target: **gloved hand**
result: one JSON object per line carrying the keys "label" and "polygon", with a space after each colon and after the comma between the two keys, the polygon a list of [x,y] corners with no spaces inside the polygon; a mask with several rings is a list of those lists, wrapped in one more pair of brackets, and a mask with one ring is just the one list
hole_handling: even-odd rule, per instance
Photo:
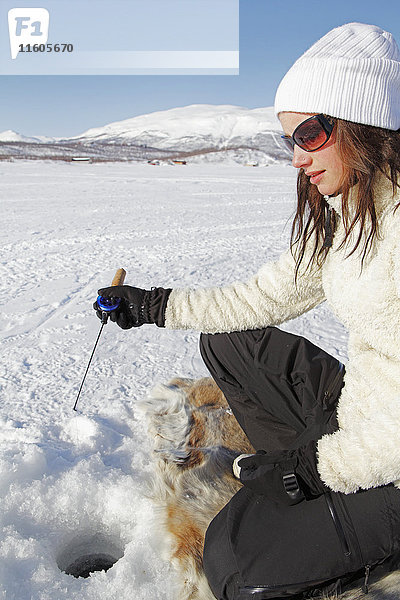
{"label": "gloved hand", "polygon": [[[155,288],[149,290],[123,285],[121,286],[115,286],[99,289],[98,294],[106,298],[121,298],[121,303],[117,309],[109,313],[110,320],[117,323],[117,325],[123,329],[127,329],[133,327],[138,327],[146,323],[155,324],[161,327],[165,327],[165,311],[168,299],[171,289]],[[96,301],[93,305],[98,317],[102,319],[102,312]]]}
{"label": "gloved hand", "polygon": [[255,492],[269,497],[277,502],[292,505],[326,492],[328,489],[322,481],[317,471],[316,442],[312,441],[307,445],[295,450],[268,453],[259,450],[256,454],[250,456],[236,459],[241,482]]}
{"label": "gloved hand", "polygon": [[256,454],[243,458],[237,462],[240,469],[240,479],[243,484],[251,489],[255,492],[266,496],[278,503],[283,503],[287,505],[294,505],[304,500],[305,496],[301,489],[295,473],[296,461],[289,456],[286,456],[281,453],[267,453],[259,450]]}

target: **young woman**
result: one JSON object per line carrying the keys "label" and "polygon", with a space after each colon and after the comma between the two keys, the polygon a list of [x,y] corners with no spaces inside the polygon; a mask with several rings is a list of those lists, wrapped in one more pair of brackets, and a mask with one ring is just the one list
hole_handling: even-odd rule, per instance
{"label": "young woman", "polygon": [[[141,289],[124,286],[99,290],[101,296],[122,298],[121,307],[111,316],[123,329],[149,323],[168,328],[189,328],[201,331],[201,353],[210,372],[225,395],[237,419],[258,453],[236,459],[232,468],[244,485],[208,527],[204,552],[204,567],[213,593],[219,600],[269,599],[336,590],[362,573],[394,568],[400,556],[400,213],[397,209],[400,202],[400,52],[392,36],[378,27],[354,23],[333,29],[299,58],[281,81],[274,104],[298,172],[298,210],[293,224],[291,247],[276,263],[268,263],[246,283],[211,289]],[[347,368],[305,339],[282,331],[274,327],[317,306],[326,300],[350,332]]]}

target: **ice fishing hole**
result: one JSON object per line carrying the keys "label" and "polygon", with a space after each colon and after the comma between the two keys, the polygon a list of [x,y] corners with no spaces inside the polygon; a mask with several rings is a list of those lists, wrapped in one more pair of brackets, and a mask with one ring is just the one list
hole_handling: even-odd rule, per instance
{"label": "ice fishing hole", "polygon": [[107,571],[124,555],[124,551],[119,540],[99,532],[94,533],[87,533],[76,536],[59,552],[57,559],[57,564],[60,570],[77,578],[79,577],[88,578],[93,572],[100,571]]}

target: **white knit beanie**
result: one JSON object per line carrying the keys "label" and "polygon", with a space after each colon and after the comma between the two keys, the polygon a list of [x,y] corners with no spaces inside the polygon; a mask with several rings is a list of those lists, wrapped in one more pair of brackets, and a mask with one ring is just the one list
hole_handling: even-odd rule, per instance
{"label": "white knit beanie", "polygon": [[322,113],[338,118],[354,122],[395,130],[400,129],[400,51],[392,35],[376,26],[359,23],[349,23],[332,30],[319,40],[296,61],[281,81],[276,94],[275,103],[275,114],[283,111],[311,113]]}

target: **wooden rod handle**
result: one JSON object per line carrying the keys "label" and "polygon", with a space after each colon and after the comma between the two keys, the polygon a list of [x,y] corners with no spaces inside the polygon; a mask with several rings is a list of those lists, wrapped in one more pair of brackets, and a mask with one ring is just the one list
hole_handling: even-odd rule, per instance
{"label": "wooden rod handle", "polygon": [[123,285],[125,279],[126,273],[126,271],[122,268],[121,268],[117,270],[113,279],[112,282],[111,286],[116,286]]}

